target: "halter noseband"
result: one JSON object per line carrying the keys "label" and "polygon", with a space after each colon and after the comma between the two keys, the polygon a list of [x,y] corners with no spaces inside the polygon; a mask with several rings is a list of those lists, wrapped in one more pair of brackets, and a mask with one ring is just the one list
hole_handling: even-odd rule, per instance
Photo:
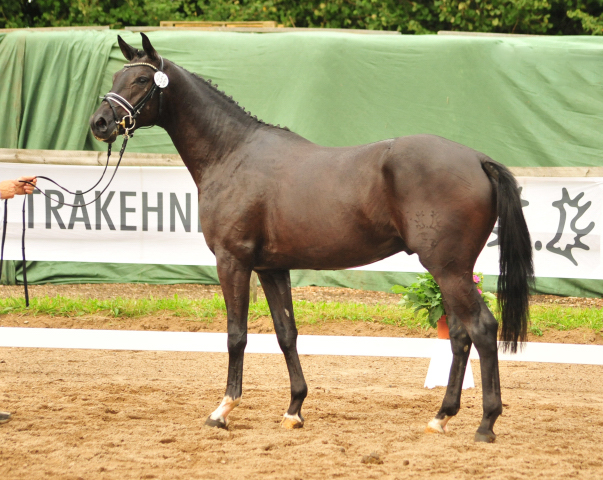
{"label": "halter noseband", "polygon": [[[169,81],[168,77],[163,71],[163,58],[160,57],[161,63],[159,69],[152,64],[143,62],[124,65],[124,68],[139,66],[146,66],[155,70],[153,85],[140,101],[133,106],[122,96],[113,92],[108,92],[105,96],[101,97],[103,101],[107,101],[113,113],[115,124],[123,129],[123,136],[128,138],[134,135],[130,132],[134,129],[136,124],[135,120],[147,102],[151,99],[157,88],[161,89],[160,90],[159,114],[161,114],[162,90],[168,85]],[[120,122],[118,116],[115,107],[113,103],[121,107],[129,113],[123,116]]]}

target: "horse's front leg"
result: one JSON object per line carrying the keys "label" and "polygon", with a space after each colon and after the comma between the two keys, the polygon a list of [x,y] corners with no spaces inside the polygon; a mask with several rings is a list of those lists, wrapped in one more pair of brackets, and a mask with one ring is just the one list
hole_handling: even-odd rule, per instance
{"label": "horse's front leg", "polygon": [[205,425],[212,427],[226,428],[228,424],[227,416],[240,402],[242,395],[242,385],[244,350],[247,342],[247,322],[249,303],[249,292],[251,267],[229,255],[224,254],[217,257],[217,270],[227,309],[227,322],[229,363],[227,385],[225,395],[220,405],[206,420]]}
{"label": "horse's front leg", "polygon": [[275,270],[271,271],[258,272],[259,277],[267,299],[273,320],[278,341],[285,358],[290,378],[291,392],[291,399],[290,404],[281,424],[284,428],[303,428],[304,420],[301,414],[301,409],[303,402],[307,395],[307,386],[303,374],[296,346],[297,330],[295,323],[291,294],[290,275],[289,270]]}

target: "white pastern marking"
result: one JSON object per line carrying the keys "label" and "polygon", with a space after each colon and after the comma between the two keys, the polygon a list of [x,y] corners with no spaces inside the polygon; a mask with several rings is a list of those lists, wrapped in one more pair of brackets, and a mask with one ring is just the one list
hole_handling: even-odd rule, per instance
{"label": "white pastern marking", "polygon": [[438,432],[442,433],[446,433],[448,430],[446,425],[450,419],[453,417],[446,416],[442,419],[433,418],[428,424],[428,427]]}
{"label": "white pastern marking", "polygon": [[225,396],[222,401],[220,405],[210,416],[210,418],[217,421],[221,421],[226,424],[228,414],[237,406],[238,406],[241,400],[241,397],[235,400],[228,396]]}
{"label": "white pastern marking", "polygon": [[284,416],[284,418],[294,420],[298,422],[303,423],[304,421],[300,416],[299,414],[293,415],[291,415],[287,413],[285,413]]}

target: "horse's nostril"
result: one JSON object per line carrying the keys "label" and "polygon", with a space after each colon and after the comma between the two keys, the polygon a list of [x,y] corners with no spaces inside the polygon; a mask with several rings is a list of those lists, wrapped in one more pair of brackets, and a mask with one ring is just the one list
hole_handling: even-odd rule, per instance
{"label": "horse's nostril", "polygon": [[100,131],[106,131],[107,127],[107,123],[105,119],[101,116],[96,120],[95,125]]}

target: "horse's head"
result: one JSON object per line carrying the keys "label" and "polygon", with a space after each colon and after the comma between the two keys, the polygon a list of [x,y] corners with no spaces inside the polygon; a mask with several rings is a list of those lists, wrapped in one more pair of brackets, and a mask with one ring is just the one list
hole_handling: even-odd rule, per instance
{"label": "horse's head", "polygon": [[90,119],[90,125],[92,132],[97,139],[109,143],[113,143],[119,134],[131,135],[136,128],[153,125],[158,122],[161,105],[161,90],[167,86],[169,80],[163,71],[164,65],[163,59],[158,55],[145,34],[141,32],[143,51],[130,46],[118,35],[118,42],[124,57],[130,62],[113,76],[113,83],[111,91],[103,97],[103,101],[100,106]]}

